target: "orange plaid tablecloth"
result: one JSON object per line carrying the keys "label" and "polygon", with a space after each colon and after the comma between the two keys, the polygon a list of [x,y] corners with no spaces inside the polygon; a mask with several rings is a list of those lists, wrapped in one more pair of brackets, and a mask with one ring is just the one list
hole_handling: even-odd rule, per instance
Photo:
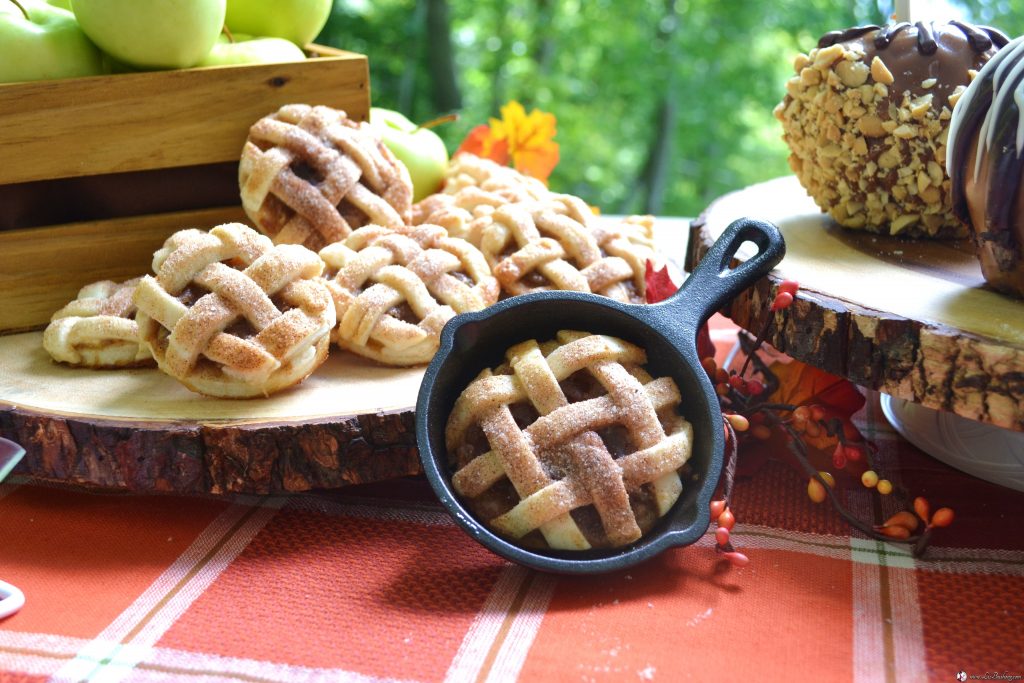
{"label": "orange plaid tablecloth", "polygon": [[[0,681],[269,681],[316,680],[393,681],[540,681],[817,680],[956,681],[956,675],[1018,677],[1024,673],[1024,494],[973,479],[924,455],[892,432],[872,399],[857,419],[866,436],[876,442],[881,470],[938,505],[955,507],[957,522],[938,536],[925,559],[914,559],[900,547],[857,538],[828,507],[811,504],[798,474],[774,461],[735,487],[734,506],[740,519],[732,539],[752,560],[745,569],[730,568],[716,557],[712,535],[690,548],[672,550],[639,567],[599,577],[571,578],[535,573],[492,556],[455,526],[420,479],[404,480],[313,495],[218,499],[90,493],[12,479],[0,486],[0,578],[24,590],[25,608],[0,623]],[[861,516],[882,520],[894,511],[864,490],[851,497]]]}

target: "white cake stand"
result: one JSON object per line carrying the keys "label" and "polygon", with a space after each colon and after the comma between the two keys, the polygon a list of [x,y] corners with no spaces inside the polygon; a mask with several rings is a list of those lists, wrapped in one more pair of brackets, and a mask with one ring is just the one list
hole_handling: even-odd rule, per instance
{"label": "white cake stand", "polygon": [[1024,492],[1024,434],[985,424],[947,412],[930,409],[915,403],[879,393],[882,412],[894,428],[905,438],[926,453],[951,466],[981,479]]}

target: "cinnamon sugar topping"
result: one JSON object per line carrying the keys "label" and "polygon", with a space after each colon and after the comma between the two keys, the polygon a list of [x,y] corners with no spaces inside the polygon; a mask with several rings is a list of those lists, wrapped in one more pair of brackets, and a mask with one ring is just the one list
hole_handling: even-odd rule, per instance
{"label": "cinnamon sugar topping", "polygon": [[144,277],[134,292],[140,337],[150,349],[160,368],[193,390],[213,396],[244,397],[267,395],[301,381],[326,359],[329,332],[335,321],[335,311],[325,284],[319,280],[324,265],[314,253],[298,245],[273,245],[269,239],[240,224],[225,224],[209,231],[184,230],[172,235],[154,256],[155,277]]}
{"label": "cinnamon sugar topping", "polygon": [[[682,397],[671,378],[653,379],[642,367],[647,357],[642,349],[617,338],[562,330],[554,343],[523,342],[507,350],[508,365],[483,372],[458,398],[446,426],[446,443],[456,471],[452,480],[456,490],[493,530],[524,543],[567,549],[625,545],[639,539],[676,501],[683,487],[678,473],[688,460],[692,446],[692,427],[676,411]],[[524,404],[534,416],[526,425],[514,418]]]}
{"label": "cinnamon sugar topping", "polygon": [[367,124],[350,120],[344,112],[321,106],[287,105],[272,115],[265,117],[252,126],[242,154],[239,171],[243,207],[259,229],[273,238],[276,243],[297,243],[315,250],[346,237],[355,229],[371,223],[400,228],[409,222],[412,193],[411,181],[406,167],[400,163]]}

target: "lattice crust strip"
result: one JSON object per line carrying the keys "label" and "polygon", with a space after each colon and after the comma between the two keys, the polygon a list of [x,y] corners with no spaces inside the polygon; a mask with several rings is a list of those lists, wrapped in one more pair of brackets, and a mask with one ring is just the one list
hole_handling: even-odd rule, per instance
{"label": "lattice crust strip", "polygon": [[367,124],[350,120],[344,112],[321,106],[286,105],[274,114],[261,119],[251,127],[240,161],[239,177],[243,207],[258,229],[272,237],[275,243],[296,243],[315,250],[347,237],[353,230],[368,224],[379,224],[399,229],[411,221],[412,184],[406,167],[400,163]]}
{"label": "lattice crust strip", "polygon": [[412,207],[412,224],[436,224],[446,228],[452,236],[466,239],[476,246],[480,244],[480,220],[500,206],[510,203],[533,202],[547,202],[551,194],[542,182],[489,160],[466,153],[460,153],[452,159],[446,171],[442,192],[429,196]]}
{"label": "lattice crust strip", "polygon": [[487,224],[481,227],[481,247],[506,295],[515,295],[550,289],[591,292],[627,302],[639,303],[644,302],[646,262],[656,260],[653,244],[651,219],[644,217],[632,217],[616,225],[600,226],[589,219],[580,220],[583,201],[561,194],[558,205],[563,210],[540,204],[508,204],[497,209],[487,217]]}
{"label": "lattice crust strip", "polygon": [[267,395],[301,381],[326,359],[330,332],[337,318],[329,290],[321,277],[324,265],[316,254],[299,245],[273,245],[270,239],[241,224],[225,224],[206,232],[192,229],[176,232],[154,256],[153,267],[156,276],[145,276],[134,293],[140,337],[150,349],[160,368],[193,390],[213,396],[244,397]]}
{"label": "lattice crust strip", "polygon": [[134,319],[135,309],[132,296],[140,277],[121,283],[102,281],[92,283],[82,288],[75,299],[53,314],[43,336],[43,346],[54,360],[76,366],[98,368],[132,367],[152,364],[153,360],[148,348],[140,343],[137,324]]}
{"label": "lattice crust strip", "polygon": [[[672,507],[683,489],[679,473],[692,452],[692,427],[677,411],[682,399],[672,378],[653,378],[642,368],[647,356],[641,348],[613,337],[562,330],[553,345],[540,346],[536,341],[521,342],[507,351],[508,365],[481,373],[458,397],[446,426],[446,443],[455,471],[452,484],[474,509],[487,515],[485,522],[498,532],[518,540],[537,530],[551,549],[584,549],[594,546],[621,546],[635,541]],[[594,396],[572,401],[568,396],[577,392],[572,383],[581,381],[580,372],[598,389]],[[591,506],[601,524],[587,529],[578,513]],[[526,425],[516,419],[524,404],[537,416]],[[507,480],[516,494],[513,500],[494,500],[509,488],[497,486]],[[628,435],[611,446],[606,442],[616,428]],[[481,430],[487,446],[474,443],[473,430]]]}
{"label": "lattice crust strip", "polygon": [[481,253],[468,242],[449,236],[441,226],[421,225],[407,231],[397,231],[381,226],[368,226],[357,230],[347,239],[321,250],[320,255],[326,264],[328,284],[335,303],[338,322],[333,338],[340,347],[389,365],[415,365],[429,362],[439,346],[441,328],[454,314],[480,310],[497,301],[499,287]]}

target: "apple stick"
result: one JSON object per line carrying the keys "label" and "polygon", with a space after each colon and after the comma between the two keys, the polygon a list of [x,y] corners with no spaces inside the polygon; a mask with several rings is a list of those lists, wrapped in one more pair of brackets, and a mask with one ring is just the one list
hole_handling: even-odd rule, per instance
{"label": "apple stick", "polygon": [[896,0],[895,5],[895,9],[893,15],[893,20],[897,22],[912,22],[912,0]]}
{"label": "apple stick", "polygon": [[427,121],[418,125],[417,126],[413,133],[421,129],[431,129],[445,123],[456,121],[459,117],[459,113],[451,113]]}
{"label": "apple stick", "polygon": [[232,33],[226,23],[222,27],[222,32],[227,38],[229,43],[234,44],[236,41]]}
{"label": "apple stick", "polygon": [[10,0],[21,12],[24,16],[26,20],[31,21],[31,19],[25,7],[17,0]]}

